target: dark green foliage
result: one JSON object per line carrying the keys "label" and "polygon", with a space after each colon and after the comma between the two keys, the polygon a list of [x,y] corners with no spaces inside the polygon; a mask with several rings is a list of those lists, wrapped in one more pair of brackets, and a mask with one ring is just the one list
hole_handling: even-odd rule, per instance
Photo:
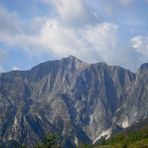
{"label": "dark green foliage", "polygon": [[56,144],[56,142],[57,136],[53,134],[48,135],[45,139],[45,146],[48,148],[49,148]]}
{"label": "dark green foliage", "polygon": [[59,148],[58,144],[56,143],[57,141],[57,136],[54,134],[50,134],[46,136],[43,138],[43,143],[38,144],[35,146],[33,147],[36,148]]}
{"label": "dark green foliage", "polygon": [[83,144],[85,145],[81,145],[81,148],[92,148],[92,146],[87,144]]}

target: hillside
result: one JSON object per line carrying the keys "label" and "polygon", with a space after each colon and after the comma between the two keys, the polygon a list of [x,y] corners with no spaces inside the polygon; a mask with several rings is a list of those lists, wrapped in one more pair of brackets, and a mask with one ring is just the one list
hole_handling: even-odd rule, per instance
{"label": "hillside", "polygon": [[147,117],[148,109],[148,64],[146,63],[141,66],[135,73],[121,67],[108,65],[104,63],[88,64],[72,56],[59,60],[45,62],[38,65],[27,71],[13,71],[6,73],[1,73],[0,76],[0,136],[2,142],[5,143],[9,141],[14,141],[22,145],[30,147],[36,145],[37,142],[42,142],[44,136],[53,133],[57,135],[62,146],[66,148],[79,146],[82,144],[89,144],[96,143],[102,136],[106,136],[107,139],[114,133],[131,125],[141,118]]}
{"label": "hillside", "polygon": [[128,128],[124,130],[123,130],[117,134],[113,135],[110,139],[106,140],[102,138],[102,139],[99,144],[93,145],[95,146],[91,146],[89,147],[98,148],[116,148],[114,147],[119,148],[148,148],[148,119],[144,119],[144,120],[141,121],[141,120]]}

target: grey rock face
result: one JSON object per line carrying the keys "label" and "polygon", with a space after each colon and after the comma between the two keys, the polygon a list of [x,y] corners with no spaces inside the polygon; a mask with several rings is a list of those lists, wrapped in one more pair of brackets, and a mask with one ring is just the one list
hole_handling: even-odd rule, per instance
{"label": "grey rock face", "polygon": [[66,146],[71,143],[79,144],[82,143],[89,143],[94,141],[101,135],[108,135],[116,129],[115,127],[119,127],[126,128],[137,120],[147,116],[148,110],[148,64],[143,64],[136,73],[132,73],[132,72],[123,68],[115,66],[109,66],[104,63],[90,64],[85,63],[70,55],[70,57],[55,61],[51,61],[40,64],[28,71],[14,71],[0,74],[0,135],[3,142],[10,140],[14,140],[22,144],[30,146],[34,145],[37,141],[42,140],[43,136],[51,132],[55,133],[60,136],[60,141]]}

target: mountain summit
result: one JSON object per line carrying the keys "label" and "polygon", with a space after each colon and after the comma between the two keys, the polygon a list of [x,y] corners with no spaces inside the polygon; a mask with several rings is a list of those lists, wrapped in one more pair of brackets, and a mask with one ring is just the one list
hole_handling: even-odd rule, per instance
{"label": "mountain summit", "polygon": [[106,64],[101,63],[93,64],[88,64],[72,56],[70,56],[61,60],[51,61],[40,64],[27,71],[14,71],[6,73],[2,73],[0,76],[0,132],[1,140],[4,142],[12,140],[16,141],[21,144],[29,146],[33,146],[46,135],[52,132],[56,134],[60,137],[60,143],[63,143],[63,147],[70,147],[84,143],[91,143],[95,142],[103,136],[109,137],[116,130],[116,127],[121,128],[126,128],[138,120],[147,116],[148,110],[148,75],[146,74],[148,71],[147,64],[142,66],[139,68],[145,70],[138,73],[133,73],[130,71],[120,67],[114,66],[109,66]]}

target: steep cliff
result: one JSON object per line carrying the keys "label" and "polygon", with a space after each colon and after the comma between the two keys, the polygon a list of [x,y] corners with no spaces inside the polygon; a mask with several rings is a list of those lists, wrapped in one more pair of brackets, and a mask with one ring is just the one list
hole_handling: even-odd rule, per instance
{"label": "steep cliff", "polygon": [[22,144],[30,146],[34,145],[37,141],[42,140],[43,135],[53,132],[60,136],[60,142],[62,142],[65,147],[71,144],[89,143],[97,141],[101,135],[105,135],[109,137],[114,130],[116,130],[116,125],[124,129],[139,119],[144,118],[148,113],[148,64],[143,64],[135,74],[129,70],[116,66],[110,66],[104,63],[88,64],[72,56],[61,60],[49,61],[38,65],[27,71],[14,71],[0,74],[0,135],[3,142],[14,140]]}

